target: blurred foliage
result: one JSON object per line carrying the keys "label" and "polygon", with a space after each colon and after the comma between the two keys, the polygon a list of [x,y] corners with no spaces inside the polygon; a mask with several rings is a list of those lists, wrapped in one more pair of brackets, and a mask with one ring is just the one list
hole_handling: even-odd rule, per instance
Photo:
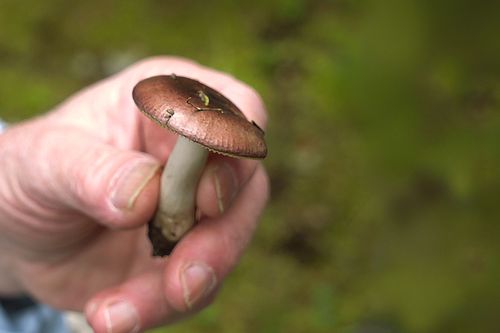
{"label": "blurred foliage", "polygon": [[227,283],[216,303],[198,316],[170,328],[167,332],[345,332],[498,332],[500,307],[500,208],[500,107],[500,3],[496,1],[408,1],[342,0],[162,1],[158,0],[4,1],[0,1],[0,111],[2,117],[14,121],[46,111],[75,91],[122,68],[136,60],[153,54],[178,54],[230,73],[254,86],[264,96],[271,117],[267,135],[271,152],[266,162],[272,181],[272,199],[250,250]]}

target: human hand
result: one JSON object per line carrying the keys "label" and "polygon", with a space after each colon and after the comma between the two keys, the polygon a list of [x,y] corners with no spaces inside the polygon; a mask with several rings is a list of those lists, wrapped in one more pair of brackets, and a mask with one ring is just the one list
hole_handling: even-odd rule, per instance
{"label": "human hand", "polygon": [[252,235],[268,197],[268,180],[262,165],[255,160],[239,160],[217,155],[211,156],[199,184],[197,202],[200,221],[181,241],[168,259],[151,258],[145,225],[156,209],[159,192],[159,170],[173,147],[175,136],[158,127],[139,113],[131,98],[132,87],[141,79],[155,75],[172,73],[197,79],[220,91],[235,103],[249,118],[264,128],[267,117],[261,99],[252,89],[227,75],[204,67],[184,59],[161,57],[143,61],[116,75],[92,86],[70,98],[50,113],[12,127],[0,136],[0,294],[29,293],[39,300],[59,309],[83,310],[95,332],[136,332],[175,321],[196,312],[210,303],[222,281],[238,261]]}

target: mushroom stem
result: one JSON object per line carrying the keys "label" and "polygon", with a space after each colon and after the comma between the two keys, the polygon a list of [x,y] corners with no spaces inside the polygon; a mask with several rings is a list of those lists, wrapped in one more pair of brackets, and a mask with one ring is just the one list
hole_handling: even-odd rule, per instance
{"label": "mushroom stem", "polygon": [[198,182],[206,162],[209,151],[200,145],[189,140],[181,136],[179,136],[176,144],[168,160],[161,177],[161,190],[159,206],[153,221],[154,226],[160,229],[163,235],[170,244],[164,244],[160,247],[171,249],[179,240],[192,226],[195,220],[195,199]]}

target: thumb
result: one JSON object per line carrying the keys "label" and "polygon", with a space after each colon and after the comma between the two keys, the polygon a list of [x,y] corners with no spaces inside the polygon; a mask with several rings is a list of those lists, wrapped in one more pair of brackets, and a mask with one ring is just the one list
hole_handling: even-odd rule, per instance
{"label": "thumb", "polygon": [[45,205],[65,211],[69,208],[90,217],[111,228],[127,228],[139,226],[149,219],[155,210],[159,187],[159,162],[149,154],[119,149],[94,138],[82,130],[67,128],[52,128],[42,125],[41,133],[35,137],[39,138],[26,150],[31,151],[31,162],[24,165],[25,174],[19,178],[28,183],[24,188],[33,188],[38,197],[46,200]]}

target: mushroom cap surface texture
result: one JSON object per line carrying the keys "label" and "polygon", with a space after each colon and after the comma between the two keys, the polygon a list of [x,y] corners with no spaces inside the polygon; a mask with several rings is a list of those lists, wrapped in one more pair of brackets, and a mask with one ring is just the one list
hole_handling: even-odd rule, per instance
{"label": "mushroom cap surface texture", "polygon": [[267,149],[264,137],[264,131],[254,122],[249,122],[241,111],[230,100],[214,89],[192,79],[171,74],[151,77],[138,82],[132,91],[133,99],[140,110],[161,126],[169,129],[180,135],[213,151],[234,157],[263,158],[267,155]]}

